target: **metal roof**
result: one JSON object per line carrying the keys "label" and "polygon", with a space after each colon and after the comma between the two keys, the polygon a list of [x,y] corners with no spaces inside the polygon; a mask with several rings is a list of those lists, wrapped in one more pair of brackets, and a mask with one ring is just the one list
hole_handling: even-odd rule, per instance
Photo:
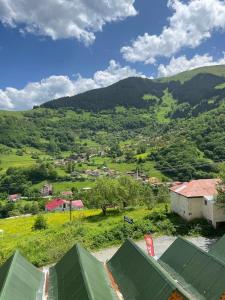
{"label": "metal roof", "polygon": [[76,245],[53,267],[50,270],[50,279],[49,296],[49,300],[69,300],[73,299],[84,300],[115,300],[116,298],[107,275],[107,272],[102,263],[100,262],[92,255],[86,250],[78,245]]}
{"label": "metal roof", "polygon": [[[158,261],[148,255],[138,247],[135,243],[128,239],[119,249],[111,259],[105,264],[101,263],[90,253],[79,245],[75,246],[65,254],[61,260],[54,266],[50,268],[49,280],[44,282],[47,276],[32,265],[17,251],[14,255],[10,257],[0,269],[0,300],[42,300],[44,296],[48,296],[47,300],[114,300],[118,299],[125,300],[166,300],[171,299],[188,300],[215,300],[224,299],[225,293],[225,262],[224,258],[225,246],[225,235],[216,245],[212,247],[208,254],[183,238],[178,238],[167,250]],[[43,295],[45,287],[47,295]]]}
{"label": "metal roof", "polygon": [[44,274],[36,268],[30,263],[17,251],[14,255],[10,257],[0,269],[0,300],[41,300],[43,295],[44,278]]}
{"label": "metal roof", "polygon": [[159,261],[164,268],[174,277],[183,282],[185,288],[189,287],[191,291],[200,295],[195,299],[199,299],[218,300],[225,292],[225,264],[212,255],[200,249],[190,242],[182,238],[177,238],[174,242],[161,257]]}
{"label": "metal roof", "polygon": [[172,294],[176,292],[184,297],[181,299],[186,299],[173,278],[158,264],[156,260],[148,256],[138,247],[131,240],[127,240],[110,260],[107,264],[115,279],[124,298],[128,300],[166,300],[170,298]]}
{"label": "metal roof", "polygon": [[197,180],[193,180],[189,182],[185,182],[181,184],[176,185],[170,188],[171,191],[188,198],[196,197],[213,196],[217,194],[217,190],[216,188],[219,181],[218,179],[201,179]]}
{"label": "metal roof", "polygon": [[224,263],[225,263],[225,235],[221,238],[210,248],[209,253],[214,256],[216,257]]}

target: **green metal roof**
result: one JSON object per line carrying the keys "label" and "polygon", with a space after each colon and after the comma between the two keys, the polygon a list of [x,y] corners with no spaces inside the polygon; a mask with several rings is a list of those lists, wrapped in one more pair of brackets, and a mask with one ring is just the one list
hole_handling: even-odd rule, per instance
{"label": "green metal roof", "polygon": [[148,256],[138,247],[131,240],[127,240],[110,260],[107,264],[115,279],[123,296],[127,300],[168,300],[172,293],[178,290],[178,287],[176,283],[166,271],[158,264],[156,260]]}
{"label": "green metal roof", "polygon": [[44,274],[27,261],[17,250],[14,255],[10,257],[0,269],[0,300],[37,300],[42,299],[43,291],[44,278]]}
{"label": "green metal roof", "polygon": [[181,238],[177,238],[174,242],[161,257],[159,261],[165,269],[170,272],[172,276],[178,278],[182,279],[184,284],[191,289],[197,291],[201,295],[200,299],[216,300],[220,299],[221,295],[225,292],[225,264],[223,263],[212,255],[205,252],[197,247],[191,243]]}
{"label": "green metal roof", "polygon": [[84,300],[116,300],[114,292],[111,287],[107,274],[107,272],[103,264],[100,262],[86,250],[78,245],[76,245],[62,258],[60,262],[50,269],[50,279],[49,300],[69,300],[73,299]]}
{"label": "green metal roof", "polygon": [[215,245],[214,245],[210,248],[209,253],[213,255],[223,262],[225,263],[225,235],[217,241]]}

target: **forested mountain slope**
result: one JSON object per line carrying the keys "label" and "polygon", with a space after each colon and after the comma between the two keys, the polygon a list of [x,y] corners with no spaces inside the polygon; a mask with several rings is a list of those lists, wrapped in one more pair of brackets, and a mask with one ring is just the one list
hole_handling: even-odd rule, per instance
{"label": "forested mountain slope", "polygon": [[[225,66],[204,68],[184,73],[168,79],[156,80],[137,78],[128,78],[109,87],[92,91],[75,96],[51,101],[39,108],[24,112],[0,112],[0,172],[6,171],[5,162],[8,153],[10,158],[16,153],[25,158],[30,152],[35,163],[40,163],[47,154],[50,163],[57,159],[66,155],[84,153],[88,155],[102,150],[105,154],[105,158],[100,159],[102,164],[108,162],[124,172],[138,168],[149,176],[156,176],[161,173],[169,179],[184,181],[196,178],[207,178],[217,176],[220,166],[225,160]],[[157,169],[157,173],[152,172],[153,168]]]}
{"label": "forested mountain slope", "polygon": [[147,108],[151,107],[156,108],[163,104],[163,97],[167,91],[173,100],[174,105],[171,117],[183,117],[188,115],[196,115],[202,112],[218,107],[221,102],[225,97],[225,66],[213,66],[185,72],[173,77],[156,80],[134,77],[125,79],[105,88],[92,90],[81,94],[70,97],[66,97],[50,101],[42,105],[42,107],[51,108],[71,108],[77,110],[93,111],[97,112],[103,110],[112,109],[118,106],[141,108]]}

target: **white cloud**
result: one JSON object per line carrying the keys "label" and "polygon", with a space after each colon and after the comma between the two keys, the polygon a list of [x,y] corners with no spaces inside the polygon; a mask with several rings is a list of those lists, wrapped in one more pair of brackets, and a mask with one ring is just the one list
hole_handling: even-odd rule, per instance
{"label": "white cloud", "polygon": [[141,61],[149,64],[154,63],[158,56],[170,57],[184,47],[194,48],[198,46],[206,39],[210,38],[213,30],[225,29],[225,0],[191,0],[185,3],[180,0],[168,0],[168,7],[174,10],[173,14],[169,19],[169,25],[163,29],[160,35],[151,35],[146,33],[142,36],[138,36],[136,40],[132,42],[132,46],[126,46],[121,49],[124,58],[128,61],[134,62]]}
{"label": "white cloud", "polygon": [[78,75],[78,78],[74,80],[71,79],[67,76],[51,76],[38,82],[28,83],[24,88],[19,90],[8,86],[5,90],[0,90],[0,109],[19,110],[28,109],[33,107],[33,105],[39,105],[47,101],[65,96],[69,96],[84,92],[91,89],[104,87],[112,84],[122,79],[133,76],[144,76],[128,66],[121,67],[118,63],[113,60],[111,60],[108,67],[102,71],[98,71],[94,74],[92,78],[84,78],[80,75]]}
{"label": "white cloud", "polygon": [[186,56],[182,56],[175,58],[173,57],[170,61],[168,65],[162,65],[164,64],[159,65],[158,70],[158,76],[161,77],[165,77],[174,75],[184,71],[194,69],[199,67],[216,65],[220,65],[225,64],[225,56],[217,60],[214,60],[213,57],[208,54],[203,54],[205,55],[196,55],[192,58],[187,60]]}
{"label": "white cloud", "polygon": [[75,38],[83,42],[87,45],[92,43],[95,39],[95,32],[103,30],[101,29],[106,23],[125,19],[127,17],[136,15],[137,13],[133,5],[135,0],[54,0],[0,0],[0,21],[4,24],[13,27],[19,27],[21,32],[27,32],[50,37],[53,39]]}

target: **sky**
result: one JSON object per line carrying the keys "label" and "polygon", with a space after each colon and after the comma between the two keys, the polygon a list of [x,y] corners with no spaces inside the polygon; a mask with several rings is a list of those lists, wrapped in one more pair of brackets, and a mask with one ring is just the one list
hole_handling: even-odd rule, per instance
{"label": "sky", "polygon": [[138,76],[153,78],[171,76],[180,72],[198,67],[225,63],[225,0],[219,0],[54,0],[0,0],[0,110],[26,110],[55,98],[74,95],[91,89],[104,87],[131,76]]}

